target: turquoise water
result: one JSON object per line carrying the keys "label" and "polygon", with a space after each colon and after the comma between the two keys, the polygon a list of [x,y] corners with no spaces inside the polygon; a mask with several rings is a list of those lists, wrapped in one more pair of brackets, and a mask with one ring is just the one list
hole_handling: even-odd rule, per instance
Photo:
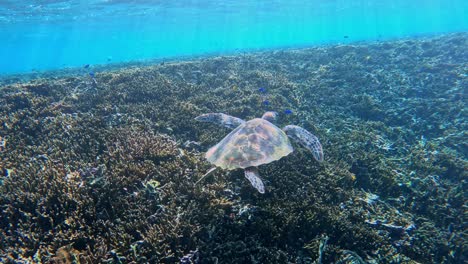
{"label": "turquoise water", "polygon": [[284,47],[309,46],[327,43],[350,43],[358,41],[369,41],[452,32],[468,31],[468,0],[402,1],[328,1],[304,0],[250,1],[246,0],[228,1],[158,1],[104,0],[70,1],[51,0],[43,1],[3,1],[0,6],[0,74],[10,74],[100,64],[211,54],[220,54],[251,50]]}

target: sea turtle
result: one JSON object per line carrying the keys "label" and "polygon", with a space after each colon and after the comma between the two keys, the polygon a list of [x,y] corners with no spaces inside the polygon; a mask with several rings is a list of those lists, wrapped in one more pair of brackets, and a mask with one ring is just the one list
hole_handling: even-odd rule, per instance
{"label": "sea turtle", "polygon": [[215,166],[206,173],[197,183],[210,174],[215,171],[218,167],[223,169],[232,170],[242,168],[245,172],[245,176],[256,189],[261,193],[265,192],[264,184],[259,176],[257,166],[275,161],[291,153],[293,149],[288,137],[293,139],[312,152],[314,158],[319,162],[323,161],[323,150],[318,138],[303,128],[293,125],[289,125],[281,129],[272,123],[276,120],[277,113],[271,111],[265,113],[261,118],[257,118],[247,121],[221,113],[210,113],[201,115],[194,118],[198,121],[209,122],[217,124],[234,130],[218,143],[207,151],[205,156],[207,160]]}

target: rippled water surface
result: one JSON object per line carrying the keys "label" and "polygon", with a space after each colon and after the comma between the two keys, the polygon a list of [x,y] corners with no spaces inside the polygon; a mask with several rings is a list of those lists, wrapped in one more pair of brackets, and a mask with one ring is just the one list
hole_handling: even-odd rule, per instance
{"label": "rippled water surface", "polygon": [[468,13],[466,0],[445,1],[320,1],[316,0],[268,1],[210,1],[125,1],[121,0],[67,1],[17,1],[1,0],[0,5],[0,74],[6,74],[72,67],[88,64],[102,64],[119,62],[218,53],[230,53],[247,50],[316,45],[322,43],[349,43],[365,40],[379,40],[417,35],[427,35],[468,30],[468,22],[464,14]]}

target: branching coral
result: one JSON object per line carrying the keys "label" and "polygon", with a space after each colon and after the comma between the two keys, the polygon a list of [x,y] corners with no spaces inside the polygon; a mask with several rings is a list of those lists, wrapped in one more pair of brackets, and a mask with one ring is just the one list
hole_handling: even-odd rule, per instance
{"label": "branching coral", "polygon": [[[53,78],[36,79],[20,84],[17,77],[0,81],[0,150],[0,263],[54,262],[59,263],[185,263],[189,261],[203,263],[309,263],[316,259],[326,263],[364,262],[377,263],[461,263],[467,250],[463,235],[467,163],[464,139],[466,129],[463,90],[466,85],[466,33],[439,38],[356,45],[345,45],[220,57],[131,68],[105,69],[95,77],[97,86],[82,76],[65,71]],[[223,138],[229,130],[195,122],[193,118],[201,113],[222,112],[245,119],[261,116],[265,110],[285,110],[293,110],[279,117],[278,125],[294,124],[303,126],[320,137],[327,159],[322,165],[308,161],[313,158],[301,148],[279,161],[259,168],[271,188],[262,197],[252,191],[241,171],[219,173],[201,185],[193,184],[210,166],[203,160],[203,151]]]}

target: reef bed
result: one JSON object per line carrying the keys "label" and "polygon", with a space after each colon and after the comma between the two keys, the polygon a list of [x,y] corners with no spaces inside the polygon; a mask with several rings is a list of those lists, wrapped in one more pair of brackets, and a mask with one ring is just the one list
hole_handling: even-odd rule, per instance
{"label": "reef bed", "polygon": [[[93,75],[49,77],[22,82],[6,81],[0,89],[0,263],[365,263],[462,263],[467,260],[466,223],[467,136],[466,107],[468,33],[460,33],[429,38],[399,40],[387,42],[272,51],[157,64],[126,69],[96,71]],[[218,172],[200,184],[194,184],[211,166],[204,160],[204,152],[230,132],[209,124],[196,122],[193,118],[202,113],[221,112],[248,120],[260,116],[267,110],[280,112],[279,125],[293,124],[302,126],[318,136],[324,148],[325,162],[317,163],[307,151],[298,146],[293,154],[259,168],[267,189],[265,194],[259,194],[245,179],[241,170]]]}

